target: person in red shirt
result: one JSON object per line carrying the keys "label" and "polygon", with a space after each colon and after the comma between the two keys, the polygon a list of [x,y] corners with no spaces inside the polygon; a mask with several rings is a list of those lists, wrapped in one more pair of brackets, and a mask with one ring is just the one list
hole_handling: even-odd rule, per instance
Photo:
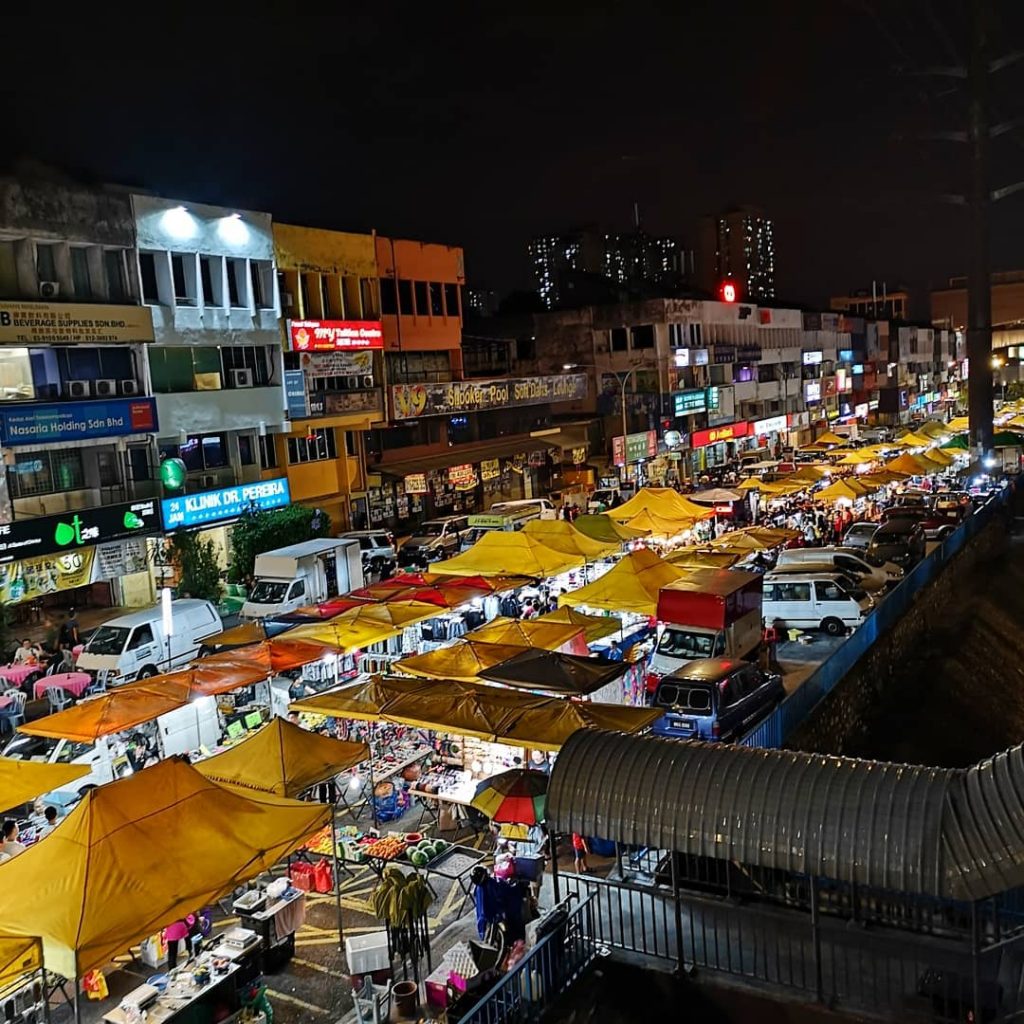
{"label": "person in red shirt", "polygon": [[574,859],[574,867],[577,874],[581,872],[589,872],[589,867],[586,859],[589,851],[586,841],[580,834],[572,833],[572,843]]}

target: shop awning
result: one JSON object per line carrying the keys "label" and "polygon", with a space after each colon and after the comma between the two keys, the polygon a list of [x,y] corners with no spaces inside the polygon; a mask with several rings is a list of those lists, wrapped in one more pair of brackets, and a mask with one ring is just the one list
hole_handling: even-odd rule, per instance
{"label": "shop awning", "polygon": [[470,447],[461,445],[442,454],[413,459],[390,462],[373,467],[373,471],[397,478],[403,478],[408,475],[464,464],[475,464],[481,461],[527,453],[547,446],[543,439],[536,439],[526,434],[519,437],[488,445]]}
{"label": "shop awning", "polygon": [[559,604],[575,607],[591,607],[616,612],[630,612],[651,616],[655,615],[659,592],[662,587],[686,575],[686,571],[662,559],[650,550],[642,549],[628,554],[608,572],[587,586],[559,597]]}
{"label": "shop awning", "polygon": [[467,575],[496,576],[527,575],[534,578],[548,578],[582,566],[586,560],[584,556],[556,551],[525,532],[488,531],[466,551],[449,559],[435,563],[431,568],[434,573],[449,575]]}
{"label": "shop awning", "polygon": [[604,542],[621,544],[622,542],[649,535],[645,531],[636,529],[619,523],[605,514],[579,515],[573,524],[576,530],[595,540]]}
{"label": "shop awning", "polygon": [[329,645],[337,650],[346,652],[362,648],[400,634],[408,626],[440,614],[442,610],[436,605],[423,602],[394,601],[386,604],[374,604],[352,609],[328,621],[303,625],[290,632],[289,636],[297,639],[310,640]]}
{"label": "shop awning", "polygon": [[583,696],[593,693],[619,678],[630,666],[622,661],[613,662],[591,656],[580,656],[533,649],[519,651],[515,656],[482,672],[482,679],[515,688],[553,693],[568,696]]}
{"label": "shop awning", "polygon": [[614,616],[608,615],[597,616],[589,615],[569,607],[561,607],[554,611],[545,614],[533,621],[541,623],[558,623],[577,627],[583,630],[585,639],[589,644],[618,632],[621,627],[621,620]]}
{"label": "shop awning", "polygon": [[42,944],[40,939],[35,937],[19,937],[0,935],[0,989],[28,974],[40,970],[43,964]]}
{"label": "shop awning", "polygon": [[713,515],[713,511],[687,499],[671,488],[646,487],[637,492],[634,496],[620,506],[605,513],[618,522],[628,522],[640,512],[649,512],[664,520],[700,519]]}
{"label": "shop awning", "polygon": [[2,866],[4,886],[0,887],[0,920],[7,935],[41,936],[47,969],[72,979],[108,962],[115,955],[273,866],[331,820],[329,807],[261,794],[245,796],[207,780],[192,766],[170,758],[127,778],[91,790],[49,837]]}
{"label": "shop awning", "polygon": [[[388,721],[452,734],[474,736],[488,741],[545,750],[557,750],[578,728],[606,729],[633,733],[646,728],[661,716],[659,709],[645,709],[567,700],[508,691],[482,684],[461,683],[454,680],[397,680],[388,677],[374,681],[371,693],[365,683],[323,693],[294,703],[291,709],[340,717],[352,717],[351,708],[359,708],[362,712],[358,717]],[[374,702],[380,703],[378,715],[367,714],[366,709]]]}
{"label": "shop awning", "polygon": [[306,731],[297,725],[276,716],[257,732],[237,745],[196,765],[196,770],[207,779],[246,793],[261,793],[294,798],[313,785],[323,781],[367,759],[370,754],[365,744],[342,741]]}
{"label": "shop awning", "polygon": [[500,616],[487,624],[467,634],[467,640],[496,644],[503,644],[520,647],[534,647],[550,650],[567,649],[567,653],[587,654],[586,642],[582,628],[570,623],[553,622],[540,617],[530,620],[518,620]]}
{"label": "shop awning", "polygon": [[447,678],[467,682],[476,681],[484,671],[519,654],[524,650],[523,646],[481,642],[470,639],[458,642],[450,646],[403,658],[392,665],[395,671],[414,676],[432,678]]}
{"label": "shop awning", "polygon": [[576,557],[582,557],[589,561],[607,556],[621,549],[621,541],[617,539],[613,541],[600,541],[582,533],[570,522],[561,519],[553,520],[535,519],[526,523],[521,532],[533,537],[547,547],[566,555]]}
{"label": "shop awning", "polygon": [[53,764],[18,760],[0,756],[0,809],[10,809],[32,800],[40,795],[65,786],[90,772],[89,766],[74,764]]}

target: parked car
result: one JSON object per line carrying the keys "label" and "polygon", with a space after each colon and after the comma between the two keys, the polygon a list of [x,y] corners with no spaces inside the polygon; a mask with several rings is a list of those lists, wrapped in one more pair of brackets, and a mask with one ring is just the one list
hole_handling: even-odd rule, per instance
{"label": "parked car", "polygon": [[847,629],[859,626],[874,606],[864,590],[851,588],[839,575],[825,572],[819,574],[807,573],[774,572],[765,576],[764,584],[763,613],[766,621],[781,620],[785,625],[805,629],[820,629],[832,636],[842,635]]}
{"label": "parked car", "polygon": [[789,570],[798,566],[814,565],[840,572],[852,577],[869,593],[882,591],[903,577],[903,570],[894,564],[876,567],[865,561],[860,550],[838,547],[785,549],[779,555],[775,570]]}
{"label": "parked car", "polygon": [[887,562],[891,562],[903,568],[905,572],[910,570],[924,557],[926,549],[926,539],[921,523],[914,517],[896,517],[881,525],[872,537],[864,556],[869,563],[880,566]]}
{"label": "parked car", "polygon": [[654,706],[664,709],[664,715],[653,724],[653,732],[664,736],[715,741],[730,741],[743,737],[785,697],[782,679],[778,673],[765,673],[752,664],[737,659],[704,659],[691,662],[661,680],[654,696]]}
{"label": "parked car", "polygon": [[874,534],[879,527],[879,523],[868,521],[862,521],[851,524],[842,539],[842,546],[847,548],[862,549],[867,549]]}
{"label": "parked car", "polygon": [[401,567],[424,567],[431,562],[450,557],[459,552],[461,534],[469,528],[469,518],[466,514],[429,520],[417,527],[413,535],[398,549],[398,562]]}
{"label": "parked car", "polygon": [[619,506],[632,496],[632,490],[623,491],[619,488],[597,489],[588,497],[586,511],[590,513],[600,513]]}
{"label": "parked car", "polygon": [[346,532],[342,537],[358,540],[365,575],[372,572],[379,579],[387,578],[393,573],[397,562],[397,554],[394,535],[388,530],[362,530]]}

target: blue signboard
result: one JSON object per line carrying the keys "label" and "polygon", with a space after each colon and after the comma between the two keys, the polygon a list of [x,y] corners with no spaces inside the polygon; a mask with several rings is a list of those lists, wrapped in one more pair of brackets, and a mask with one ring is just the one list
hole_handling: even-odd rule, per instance
{"label": "blue signboard", "polygon": [[166,499],[161,502],[165,531],[183,528],[210,525],[236,518],[251,507],[266,510],[286,506],[291,502],[287,478],[280,478]]}
{"label": "blue signboard", "polygon": [[3,408],[0,412],[0,443],[6,446],[33,445],[74,440],[81,440],[156,432],[158,427],[156,405],[153,397],[127,399],[18,405]]}
{"label": "blue signboard", "polygon": [[284,370],[284,378],[287,410],[289,419],[300,419],[307,418],[309,414],[307,403],[305,380],[305,373],[301,370]]}

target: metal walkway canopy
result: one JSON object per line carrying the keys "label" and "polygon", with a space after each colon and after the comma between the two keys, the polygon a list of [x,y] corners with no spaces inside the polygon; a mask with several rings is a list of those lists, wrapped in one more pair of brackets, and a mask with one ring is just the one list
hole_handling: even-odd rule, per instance
{"label": "metal walkway canopy", "polygon": [[555,764],[549,786],[548,825],[559,832],[575,832],[618,842],[915,894],[955,899],[983,899],[1024,884],[1024,749],[1020,745],[964,770],[936,769],[780,750],[720,745],[584,730],[567,739]]}

